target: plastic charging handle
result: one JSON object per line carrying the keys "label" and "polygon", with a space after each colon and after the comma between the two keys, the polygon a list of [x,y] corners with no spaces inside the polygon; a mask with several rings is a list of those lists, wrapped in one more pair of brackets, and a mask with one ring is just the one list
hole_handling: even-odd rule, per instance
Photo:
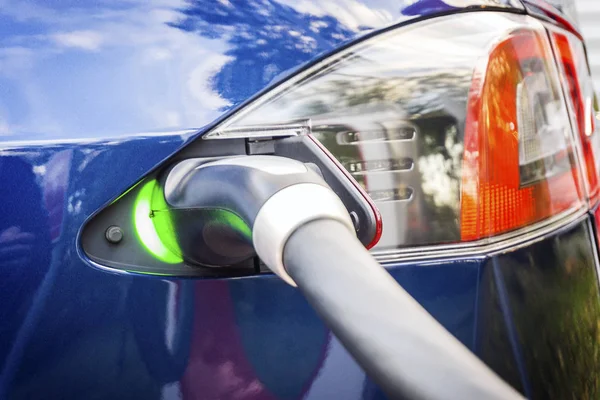
{"label": "plastic charging handle", "polygon": [[341,201],[331,189],[321,185],[309,183],[301,183],[284,188],[270,197],[260,209],[254,222],[253,231],[253,244],[257,253],[262,260],[273,272],[290,285],[297,286],[293,280],[286,271],[283,265],[283,255],[284,247],[290,235],[303,225],[311,221],[322,219],[329,219],[337,221],[348,228],[355,236],[355,231],[349,214]]}

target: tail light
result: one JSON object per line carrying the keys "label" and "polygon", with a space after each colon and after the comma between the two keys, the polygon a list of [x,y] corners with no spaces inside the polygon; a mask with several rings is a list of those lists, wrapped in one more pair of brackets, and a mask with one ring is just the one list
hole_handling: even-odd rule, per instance
{"label": "tail light", "polygon": [[359,43],[307,69],[262,97],[221,126],[205,135],[205,139],[219,139],[238,129],[254,130],[288,121],[311,120],[311,133],[331,152],[372,198],[383,216],[383,236],[374,251],[388,251],[406,247],[481,241],[580,210],[585,203],[585,191],[579,167],[579,152],[551,43],[545,25],[531,17],[486,11],[441,17],[394,30]]}
{"label": "tail light", "polygon": [[577,37],[567,32],[552,29],[550,34],[559,63],[570,108],[575,119],[574,124],[581,143],[581,148],[585,166],[584,175],[586,179],[586,187],[592,203],[596,203],[600,194],[599,178],[600,164],[600,134],[596,132],[595,97],[593,82],[591,77],[583,44]]}
{"label": "tail light", "polygon": [[511,33],[491,50],[486,67],[476,71],[468,103],[462,183],[461,212],[461,238],[466,241],[485,238],[526,226],[581,205],[582,199],[569,120],[551,50],[545,32],[531,29],[523,29]]}

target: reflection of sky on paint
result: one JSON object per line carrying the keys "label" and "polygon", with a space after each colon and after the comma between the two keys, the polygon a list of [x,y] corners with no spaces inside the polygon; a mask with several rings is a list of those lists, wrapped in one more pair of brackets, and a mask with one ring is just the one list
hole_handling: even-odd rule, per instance
{"label": "reflection of sky on paint", "polygon": [[222,53],[228,47],[222,39],[207,38],[169,27],[168,23],[178,19],[178,12],[173,8],[182,5],[179,1],[137,2],[105,2],[103,7],[95,6],[91,9],[71,7],[61,10],[69,2],[60,2],[51,9],[39,4],[33,5],[14,3],[2,0],[0,6],[0,59],[0,134],[27,132],[53,133],[68,132],[78,136],[98,133],[107,134],[125,130],[136,131],[161,127],[198,126],[218,117],[220,108],[228,106],[229,102],[213,91],[205,77],[213,75],[230,59]]}

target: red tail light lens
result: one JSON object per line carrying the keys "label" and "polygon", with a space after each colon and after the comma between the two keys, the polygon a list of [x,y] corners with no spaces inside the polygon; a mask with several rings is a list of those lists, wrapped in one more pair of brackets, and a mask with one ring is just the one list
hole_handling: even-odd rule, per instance
{"label": "red tail light lens", "polygon": [[468,113],[465,131],[465,146],[462,183],[461,212],[461,240],[467,241],[485,238],[526,226],[577,206],[582,202],[568,116],[561,93],[560,85],[547,39],[543,32],[525,29],[513,33],[494,47],[484,68],[476,71],[469,98]]}
{"label": "red tail light lens", "polygon": [[585,172],[588,194],[593,203],[596,203],[600,195],[598,162],[600,161],[600,134],[596,133],[596,121],[594,109],[594,101],[595,97],[593,83],[588,66],[585,52],[582,41],[570,33],[564,32],[552,31],[551,35],[556,55],[559,61],[565,89],[568,93],[568,98],[581,144],[582,154],[585,165]]}

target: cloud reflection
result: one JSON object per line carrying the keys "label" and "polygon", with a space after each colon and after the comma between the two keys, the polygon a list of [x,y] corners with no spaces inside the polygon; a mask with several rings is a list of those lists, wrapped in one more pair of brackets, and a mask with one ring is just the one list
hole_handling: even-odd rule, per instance
{"label": "cloud reflection", "polygon": [[223,39],[207,38],[178,29],[169,25],[181,17],[176,8],[184,4],[178,0],[158,2],[108,2],[100,4],[61,7],[57,4],[28,6],[5,0],[0,6],[0,24],[5,22],[14,28],[0,40],[0,131],[3,135],[27,132],[45,135],[59,134],[71,136],[117,134],[123,131],[136,131],[185,126],[192,127],[201,126],[218,116],[230,103],[213,90],[207,77],[214,75],[230,58],[222,54],[227,47]]}

